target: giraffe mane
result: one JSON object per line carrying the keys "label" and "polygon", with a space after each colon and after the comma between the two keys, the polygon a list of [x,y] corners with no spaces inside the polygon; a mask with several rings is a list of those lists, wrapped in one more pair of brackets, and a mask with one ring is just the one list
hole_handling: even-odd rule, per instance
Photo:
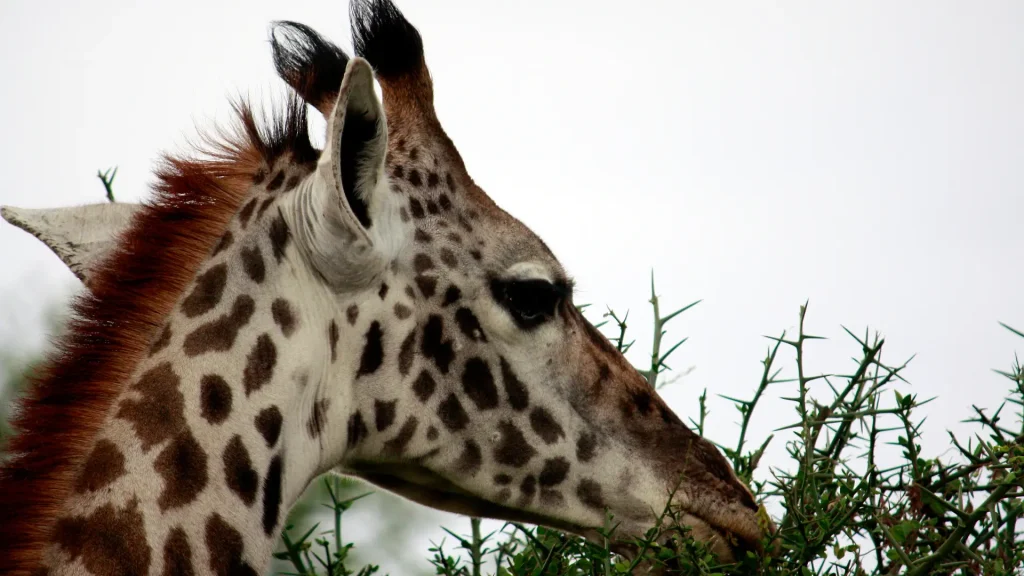
{"label": "giraffe mane", "polygon": [[0,464],[0,561],[6,574],[29,574],[38,564],[65,495],[72,493],[76,477],[115,401],[147,353],[157,331],[246,198],[254,182],[263,179],[276,159],[289,155],[292,162],[315,162],[319,154],[309,141],[305,104],[292,94],[284,111],[259,120],[245,101],[235,103],[237,119],[233,130],[205,135],[190,157],[165,156],[159,165],[152,197],[143,203],[111,253],[96,267],[90,289],[74,298],[66,330],[57,338],[43,363],[31,371],[24,397],[12,423],[15,434],[7,446],[8,458]]}

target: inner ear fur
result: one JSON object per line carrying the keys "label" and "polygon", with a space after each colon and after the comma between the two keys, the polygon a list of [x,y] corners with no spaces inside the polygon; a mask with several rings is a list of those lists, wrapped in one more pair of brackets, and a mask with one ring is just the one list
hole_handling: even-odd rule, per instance
{"label": "inner ear fur", "polygon": [[310,204],[298,224],[312,264],[324,279],[340,290],[350,289],[371,281],[382,271],[389,258],[378,245],[392,230],[392,207],[386,197],[388,193],[384,165],[387,146],[387,127],[383,108],[374,90],[374,74],[368,62],[360,57],[349,61],[335,104],[328,118],[326,145],[318,163],[316,185],[309,193]]}

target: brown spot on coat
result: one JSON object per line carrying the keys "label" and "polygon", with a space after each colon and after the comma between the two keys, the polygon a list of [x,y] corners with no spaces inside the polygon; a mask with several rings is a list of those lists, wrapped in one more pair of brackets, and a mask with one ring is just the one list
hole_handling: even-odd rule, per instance
{"label": "brown spot on coat", "polygon": [[329,338],[331,361],[333,364],[337,359],[337,346],[339,338],[339,330],[336,323],[333,319],[330,323],[328,332]]}
{"label": "brown spot on coat", "polygon": [[275,173],[267,187],[267,190],[271,192],[275,191],[281,187],[285,179],[285,175],[283,171],[279,171]]}
{"label": "brown spot on coat", "polygon": [[382,449],[382,454],[386,456],[398,456],[404,453],[407,446],[414,436],[418,425],[418,419],[411,415],[405,422],[395,437],[385,442]]}
{"label": "brown spot on coat", "polygon": [[439,432],[436,427],[430,426],[427,431],[426,437],[428,441],[432,441],[436,440],[439,436]]}
{"label": "brown spot on coat", "polygon": [[346,316],[347,320],[350,325],[355,325],[359,315],[359,308],[357,304],[352,304],[347,308],[346,312]]}
{"label": "brown spot on coat", "polygon": [[478,444],[473,439],[467,439],[462,452],[455,465],[458,470],[465,475],[470,476],[475,475],[480,468],[482,463],[482,453]]}
{"label": "brown spot on coat", "polygon": [[184,397],[179,389],[180,379],[173,370],[169,362],[163,362],[143,374],[130,390],[140,393],[140,400],[127,398],[122,401],[117,416],[131,423],[140,440],[144,452],[148,452],[155,444],[165,441],[185,426],[184,409]]}
{"label": "brown spot on coat", "polygon": [[589,462],[595,455],[597,439],[593,433],[587,432],[583,432],[577,440],[576,449],[576,458],[581,462]]}
{"label": "brown spot on coat", "polygon": [[433,313],[428,319],[423,329],[423,336],[421,342],[421,353],[434,362],[442,374],[447,374],[454,355],[453,341],[444,338],[444,330],[442,317]]}
{"label": "brown spot on coat", "polygon": [[227,281],[227,266],[224,262],[210,268],[197,277],[192,292],[183,300],[181,308],[185,316],[189,318],[194,318],[212,310],[221,300]]}
{"label": "brown spot on coat", "polygon": [[418,170],[412,168],[409,172],[407,180],[415,187],[420,187],[422,184],[422,179],[420,174]]}
{"label": "brown spot on coat", "polygon": [[415,281],[418,287],[425,298],[431,298],[436,293],[437,281],[437,277],[431,276],[420,275],[415,277]]}
{"label": "brown spot on coat", "polygon": [[242,249],[239,254],[242,262],[243,269],[248,277],[255,283],[260,284],[265,280],[266,272],[265,264],[258,246],[254,245]]}
{"label": "brown spot on coat", "polygon": [[442,306],[446,306],[445,307],[458,302],[461,298],[461,290],[457,286],[451,285],[446,289],[443,300]]}
{"label": "brown spot on coat", "polygon": [[441,260],[448,268],[453,269],[457,268],[459,263],[457,258],[452,250],[448,248],[442,248],[440,255]]}
{"label": "brown spot on coat", "polygon": [[577,498],[587,507],[598,510],[603,510],[606,506],[602,494],[601,486],[596,482],[590,479],[582,479],[579,484],[576,491]]}
{"label": "brown spot on coat", "polygon": [[395,303],[393,310],[395,315],[399,320],[403,320],[407,318],[411,315],[411,309],[407,306],[401,303]]}
{"label": "brown spot on coat", "polygon": [[383,341],[383,332],[379,321],[373,321],[370,326],[365,336],[365,345],[362,352],[359,367],[357,371],[357,377],[372,374],[382,365],[384,356]]}
{"label": "brown spot on coat", "polygon": [[417,274],[421,274],[434,268],[434,264],[432,260],[428,255],[421,253],[415,255],[413,262],[414,269]]}
{"label": "brown spot on coat", "polygon": [[263,437],[269,449],[275,445],[281,430],[283,419],[280,411],[275,405],[262,409],[255,419],[255,425],[257,429]]}
{"label": "brown spot on coat", "polygon": [[235,434],[232,438],[223,452],[222,459],[227,486],[240,498],[245,505],[251,507],[255,500],[259,485],[259,477],[253,466],[249,453],[244,444],[240,435]]}
{"label": "brown spot on coat", "polygon": [[442,210],[447,211],[451,210],[453,206],[452,202],[448,195],[444,193],[441,193],[438,198],[438,202]]}
{"label": "brown spot on coat", "polygon": [[570,463],[564,457],[556,457],[545,460],[542,470],[539,476],[539,482],[542,487],[548,487],[557,485],[564,481],[570,467]]}
{"label": "brown spot on coat", "polygon": [[401,344],[398,356],[398,366],[401,377],[408,376],[414,359],[416,330],[412,329]]}
{"label": "brown spot on coat", "polygon": [[185,428],[161,451],[154,463],[154,469],[163,479],[164,487],[157,501],[161,511],[184,506],[192,502],[206,486],[208,480],[207,469],[207,455],[189,429]]}
{"label": "brown spot on coat", "polygon": [[389,401],[375,400],[374,404],[375,420],[376,428],[378,432],[383,431],[392,425],[396,416],[396,411],[397,399]]}
{"label": "brown spot on coat", "polygon": [[530,413],[530,424],[535,433],[543,439],[546,444],[552,444],[565,437],[564,431],[548,410],[537,405]]}
{"label": "brown spot on coat", "polygon": [[415,219],[420,219],[425,216],[425,212],[421,202],[416,198],[410,198],[409,210]]}
{"label": "brown spot on coat", "polygon": [[86,461],[78,477],[75,487],[76,493],[94,492],[106,487],[125,474],[125,457],[115,444],[106,439],[100,439],[96,443]]}
{"label": "brown spot on coat", "polygon": [[357,445],[369,434],[363,418],[360,412],[357,411],[350,416],[347,426],[347,439],[346,444],[349,449]]}
{"label": "brown spot on coat", "polygon": [[274,196],[264,199],[260,204],[256,212],[256,219],[259,220],[263,217],[264,213],[268,210],[275,200]]}
{"label": "brown spot on coat", "polygon": [[233,235],[230,230],[226,231],[212,252],[211,257],[215,256],[224,251],[233,244]]}
{"label": "brown spot on coat", "polygon": [[85,569],[93,576],[121,576],[127,574],[148,574],[151,560],[151,547],[147,541],[144,519],[137,499],[133,499],[123,508],[118,509],[111,503],[104,504],[88,515],[60,518],[53,528],[53,541],[74,561],[80,559]]}
{"label": "brown spot on coat", "polygon": [[503,383],[509,403],[515,411],[523,411],[528,407],[529,401],[529,395],[528,390],[524,384],[518,379],[507,360],[501,356],[500,363]]}
{"label": "brown spot on coat", "polygon": [[416,228],[414,235],[414,241],[420,243],[430,243],[432,240],[432,236],[420,228]]}
{"label": "brown spot on coat", "polygon": [[277,362],[277,349],[270,336],[265,333],[259,336],[246,358],[246,363],[243,373],[243,384],[247,398],[253,392],[258,390],[270,382]]}
{"label": "brown spot on coat", "polygon": [[211,570],[218,576],[258,576],[257,571],[243,560],[244,550],[244,541],[240,532],[229,524],[219,515],[219,514],[215,513],[208,518],[205,528],[205,540],[206,548],[210,551],[209,560]]}
{"label": "brown spot on coat", "polygon": [[437,187],[439,183],[439,177],[437,173],[433,171],[429,171],[427,179],[427,186],[432,189]]}
{"label": "brown spot on coat", "polygon": [[540,500],[543,505],[550,507],[560,507],[565,505],[565,499],[561,492],[553,489],[541,488],[540,495]]}
{"label": "brown spot on coat", "polygon": [[459,399],[454,393],[450,393],[438,406],[437,413],[439,418],[448,430],[454,432],[465,428],[469,421],[468,416]]}
{"label": "brown spot on coat", "polygon": [[500,441],[494,452],[495,459],[498,463],[517,468],[525,466],[537,452],[526,440],[521,431],[510,420],[502,420],[499,424]]}
{"label": "brown spot on coat", "polygon": [[457,324],[461,332],[469,339],[476,342],[487,342],[487,339],[477,318],[469,308],[465,307],[461,307],[456,311],[455,318]]}
{"label": "brown spot on coat", "polygon": [[290,231],[279,209],[277,216],[271,221],[269,235],[274,256],[277,262],[280,262],[290,241]]}
{"label": "brown spot on coat", "polygon": [[211,424],[220,424],[227,418],[231,411],[232,405],[232,393],[228,384],[221,376],[214,374],[208,374],[201,377],[201,414],[204,419]]}
{"label": "brown spot on coat", "polygon": [[257,199],[253,198],[243,206],[239,213],[239,220],[242,229],[245,229],[248,224],[257,203]]}
{"label": "brown spot on coat", "polygon": [[520,491],[525,501],[530,501],[536,493],[537,485],[537,478],[532,475],[527,475],[522,481],[520,485]]}
{"label": "brown spot on coat", "polygon": [[153,343],[148,354],[152,356],[164,349],[169,345],[172,337],[172,332],[169,324],[165,324],[157,339]]}
{"label": "brown spot on coat", "polygon": [[193,357],[209,352],[224,352],[231,349],[241,328],[248,324],[255,310],[255,303],[252,297],[247,295],[239,295],[234,302],[231,311],[215,320],[202,325],[186,336],[182,348],[187,356]]}
{"label": "brown spot on coat", "polygon": [[164,543],[163,554],[163,569],[162,576],[195,576],[195,570],[193,565],[192,554],[187,534],[180,525],[172,529]]}
{"label": "brown spot on coat", "polygon": [[476,406],[480,410],[486,410],[498,408],[498,391],[490,368],[486,361],[478,357],[467,359],[461,379],[463,390],[467,396]]}
{"label": "brown spot on coat", "polygon": [[434,392],[436,388],[436,382],[429,372],[426,369],[422,370],[413,383],[413,390],[418,399],[423,403],[427,402]]}
{"label": "brown spot on coat", "polygon": [[276,298],[271,305],[272,316],[275,322],[280,328],[285,337],[290,337],[295,331],[297,324],[297,320],[295,314],[289,301],[283,298]]}
{"label": "brown spot on coat", "polygon": [[280,513],[282,493],[283,462],[280,453],[271,459],[265,478],[263,496],[263,528],[266,536],[270,536],[276,528]]}

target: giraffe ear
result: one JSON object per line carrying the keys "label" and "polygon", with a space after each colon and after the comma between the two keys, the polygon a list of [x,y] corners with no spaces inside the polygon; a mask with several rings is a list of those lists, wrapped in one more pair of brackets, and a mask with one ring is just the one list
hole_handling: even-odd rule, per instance
{"label": "giraffe ear", "polygon": [[330,170],[331,176],[330,180],[335,193],[340,193],[342,202],[363,229],[371,229],[373,222],[370,207],[379,184],[385,180],[383,171],[387,144],[387,129],[383,109],[374,91],[373,73],[369,64],[363,58],[354,58],[348,64],[333,112],[329,118],[327,145],[320,161],[321,169]]}
{"label": "giraffe ear", "polygon": [[361,58],[354,58],[348,63],[335,105],[328,119],[327,140],[317,168],[317,184],[311,192],[314,198],[311,209],[307,210],[299,237],[305,244],[313,265],[325,279],[340,288],[349,288],[371,281],[393,257],[399,243],[395,240],[402,230],[397,202],[390,190],[384,168],[387,145],[387,125],[383,108],[375,92],[373,72],[367,61]]}
{"label": "giraffe ear", "polygon": [[11,224],[35,236],[54,252],[84,284],[89,285],[92,271],[113,249],[121,232],[126,229],[140,205],[131,203],[104,203],[73,207],[28,209],[5,206],[0,207],[0,216]]}

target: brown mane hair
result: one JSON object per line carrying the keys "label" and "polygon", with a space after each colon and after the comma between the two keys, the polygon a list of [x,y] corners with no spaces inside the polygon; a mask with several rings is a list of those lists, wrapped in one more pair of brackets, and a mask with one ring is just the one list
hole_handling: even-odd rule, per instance
{"label": "brown mane hair", "polygon": [[74,297],[66,332],[55,342],[44,363],[30,375],[26,394],[12,423],[15,435],[7,447],[9,458],[0,465],[0,566],[6,574],[28,575],[35,573],[66,495],[72,493],[78,472],[121,391],[125,388],[165,320],[251,190],[254,180],[260,180],[277,159],[287,154],[296,162],[315,160],[319,153],[310,144],[304,104],[292,95],[285,112],[257,122],[249,105],[237,103],[238,127],[229,135],[202,139],[205,145],[189,158],[165,157],[157,170],[158,180],[152,198],[143,204],[114,250],[94,273],[89,292]]}

